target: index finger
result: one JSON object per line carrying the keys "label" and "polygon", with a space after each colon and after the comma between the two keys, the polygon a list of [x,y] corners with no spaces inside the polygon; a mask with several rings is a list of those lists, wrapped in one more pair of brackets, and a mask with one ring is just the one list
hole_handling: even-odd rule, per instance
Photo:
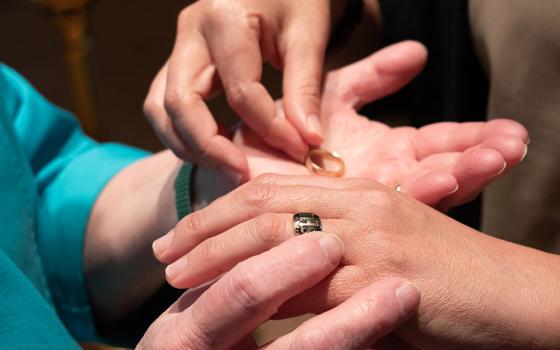
{"label": "index finger", "polygon": [[177,132],[189,145],[192,149],[195,157],[192,161],[215,167],[224,168],[234,177],[238,174],[245,175],[248,171],[248,166],[245,154],[226,137],[220,134],[218,125],[204,101],[211,93],[214,88],[213,79],[215,69],[211,62],[210,56],[204,39],[196,29],[190,30],[183,29],[178,31],[177,42],[169,63],[167,85],[167,89],[165,93],[165,108],[173,123],[173,132]]}
{"label": "index finger", "polygon": [[285,301],[318,283],[338,266],[343,253],[343,245],[336,236],[322,233],[314,233],[296,237],[269,251],[242,262],[211,287],[189,308],[182,313],[177,324],[183,329],[184,339],[196,339],[195,349],[226,349],[237,343],[259,325],[270,318]]}
{"label": "index finger", "polygon": [[282,116],[276,113],[277,109],[274,101],[264,86],[260,83],[262,71],[262,54],[260,48],[260,41],[258,24],[246,23],[239,25],[235,21],[231,21],[230,25],[213,27],[205,36],[229,103],[233,110],[267,143],[277,149],[282,150],[298,161],[302,161],[309,149],[295,128]]}

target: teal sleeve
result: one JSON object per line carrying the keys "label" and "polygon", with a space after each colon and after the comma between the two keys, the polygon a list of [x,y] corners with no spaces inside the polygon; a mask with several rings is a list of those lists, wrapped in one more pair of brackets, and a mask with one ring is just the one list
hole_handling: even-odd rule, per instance
{"label": "teal sleeve", "polygon": [[61,319],[75,338],[79,340],[95,340],[95,332],[83,275],[83,252],[84,236],[91,211],[96,200],[103,188],[114,175],[129,164],[147,155],[146,152],[118,144],[100,144],[84,135],[77,120],[69,113],[51,104],[26,82],[23,78],[6,66],[0,65],[0,73],[7,77],[11,91],[3,91],[3,96],[10,95],[12,103],[6,107],[13,109],[13,126],[31,166],[35,179],[38,196],[36,228],[38,245],[53,302]]}

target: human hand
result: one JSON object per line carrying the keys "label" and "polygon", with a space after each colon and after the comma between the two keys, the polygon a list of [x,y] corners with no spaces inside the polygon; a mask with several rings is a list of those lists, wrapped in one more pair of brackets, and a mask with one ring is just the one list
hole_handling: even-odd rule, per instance
{"label": "human hand", "polygon": [[[465,123],[435,123],[419,129],[409,127],[391,128],[384,124],[366,119],[356,112],[362,105],[377,100],[402,88],[420,72],[426,60],[426,49],[418,43],[407,41],[386,48],[361,61],[327,74],[323,93],[321,119],[325,140],[322,147],[338,153],[346,163],[346,177],[367,177],[394,188],[399,184],[401,191],[431,206],[436,206],[443,211],[471,200],[490,182],[521,161],[526,153],[528,136],[525,128],[515,121],[502,119],[487,122]],[[268,145],[257,135],[247,127],[242,127],[235,135],[234,142],[247,156],[249,164],[249,179],[264,173],[274,173],[294,175],[306,175],[308,171],[303,164],[294,161]],[[215,172],[203,169],[199,175],[208,187],[215,188],[214,183],[224,183]],[[213,194],[204,204],[224,193],[226,190]],[[282,108],[277,109],[282,114]]]}
{"label": "human hand", "polygon": [[334,179],[325,177],[265,175],[246,184],[182,220],[172,232],[163,238],[156,255],[161,262],[173,262],[166,270],[168,282],[177,287],[183,288],[195,286],[227,271],[238,262],[272,247],[294,236],[292,217],[296,212],[313,212],[321,217],[324,231],[339,234],[346,247],[342,265],[327,279],[290,301],[279,314],[284,316],[303,311],[319,313],[339,304],[368,283],[390,276],[403,276],[414,282],[423,292],[418,318],[396,333],[414,345],[425,349],[520,348],[556,349],[560,341],[556,330],[560,325],[557,317],[560,296],[553,284],[560,271],[558,257],[490,237],[467,227],[409,197],[367,179]]}
{"label": "human hand", "polygon": [[[271,317],[284,302],[317,284],[337,267],[343,255],[344,248],[341,241],[336,236],[319,233],[292,238],[275,248],[241,263],[211,286],[187,292],[151,325],[136,349],[167,350],[192,349],[257,349],[256,345],[250,335],[253,330]],[[412,284],[397,278],[389,278],[372,283],[338,306],[315,317],[288,334],[266,345],[262,349],[364,349],[370,347],[408,319],[415,313],[420,300],[420,294]]]}
{"label": "human hand", "polygon": [[[161,140],[181,158],[228,172],[234,178],[247,174],[248,169],[244,153],[232,144],[225,130],[218,125],[205,104],[205,100],[218,91],[222,86],[230,105],[246,124],[271,146],[286,153],[296,161],[303,161],[309,146],[319,144],[322,140],[318,117],[322,67],[331,18],[331,0],[279,1],[242,0],[236,1],[200,0],[185,8],[179,17],[175,47],[168,61],[155,78],[145,103],[145,114]],[[260,81],[263,60],[267,60],[275,66],[284,70],[283,82],[285,118],[276,117],[274,101]]]}

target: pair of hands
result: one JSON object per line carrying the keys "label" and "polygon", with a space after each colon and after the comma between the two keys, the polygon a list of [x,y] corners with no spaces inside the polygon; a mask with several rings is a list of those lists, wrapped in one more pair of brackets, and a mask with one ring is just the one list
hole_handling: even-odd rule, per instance
{"label": "pair of hands", "polygon": [[[277,304],[269,315],[284,317],[308,313],[321,314],[342,303],[372,283],[399,276],[413,282],[423,293],[417,316],[394,333],[411,345],[424,349],[525,349],[529,348],[556,349],[560,340],[556,331],[560,326],[557,316],[560,293],[553,285],[560,270],[558,257],[497,239],[469,228],[407,196],[368,179],[336,179],[307,176],[287,176],[270,174],[261,176],[213,202],[207,207],[186,217],[168,234],[154,244],[155,255],[161,262],[171,264],[166,268],[167,281],[177,288],[191,288],[212,280],[233,269],[251,264],[252,258],[288,241],[294,236],[292,217],[296,212],[313,212],[321,217],[324,231],[338,235],[344,243],[345,252],[340,264],[330,275],[314,286],[301,293],[301,289],[276,312]],[[247,283],[266,284],[279,288],[269,278],[250,272],[245,276]],[[284,260],[289,266],[288,273],[297,274],[303,266],[286,253]],[[241,286],[225,282],[232,289],[239,288],[242,295],[247,294]],[[225,306],[223,314],[230,314]],[[280,271],[286,265],[278,265]]]}
{"label": "pair of hands", "polygon": [[[386,48],[358,62],[326,74],[321,109],[322,130],[325,137],[322,147],[338,152],[346,163],[346,177],[367,177],[393,188],[400,184],[401,191],[429,205],[444,210],[471,200],[491,181],[522,160],[527,150],[527,132],[522,126],[511,120],[500,119],[485,123],[437,123],[418,129],[407,127],[392,128],[359,115],[356,111],[364,104],[375,101],[400,89],[418,74],[425,63],[427,56],[425,48],[416,42],[403,42]],[[248,180],[264,173],[274,173],[294,175],[306,175],[309,171],[299,162],[295,161],[282,152],[268,145],[255,131],[244,125],[234,135],[233,142],[247,157],[249,168]],[[220,169],[212,171],[207,168],[200,168],[195,183],[195,208],[200,208],[227,192],[232,186],[215,186],[226,183]],[[277,119],[285,120],[280,101],[277,110]]]}
{"label": "pair of hands", "polygon": [[[401,185],[401,190],[432,206],[448,196],[440,208],[445,209],[469,200],[505,167],[513,165],[520,159],[519,150],[527,139],[526,131],[513,121],[499,121],[461,125],[446,123],[433,125],[423,129],[401,128],[392,129],[382,124],[365,120],[355,112],[360,106],[394,92],[410,81],[422,68],[426,60],[425,49],[414,43],[401,44],[338,71],[329,73],[322,84],[324,52],[332,19],[338,17],[346,1],[313,0],[309,1],[200,0],[187,7],[179,17],[176,44],[171,56],[154,81],[145,103],[146,115],[162,141],[181,158],[211,168],[236,180],[247,180],[265,172],[303,174],[307,171],[300,165],[310,146],[319,145],[340,153],[347,163],[348,176],[366,176],[390,186]],[[203,102],[222,88],[231,106],[247,126],[233,136],[217,123]],[[284,70],[283,100],[275,103],[260,81],[263,59]],[[226,190],[208,196],[205,192],[214,187],[210,184],[201,189],[200,198],[222,195]]]}
{"label": "pair of hands", "polygon": [[[315,233],[293,238],[262,254],[242,262],[213,285],[188,291],[149,328],[137,349],[256,349],[257,345],[250,336],[250,332],[272,316],[282,304],[291,298],[315,286],[338,266],[343,257],[344,247],[338,236],[320,233]],[[414,314],[421,297],[415,286],[401,279],[393,278],[376,282],[364,288],[340,305],[314,318],[290,333],[260,348],[263,349],[363,349],[377,343],[375,349],[391,349],[401,344],[397,338],[385,336]]]}
{"label": "pair of hands", "polygon": [[[444,210],[469,200],[478,194],[487,183],[522,159],[526,151],[527,134],[524,128],[512,121],[500,120],[487,123],[438,123],[421,129],[388,127],[361,117],[356,111],[363,104],[377,100],[401,88],[420,71],[426,60],[425,48],[413,42],[397,44],[350,66],[328,74],[321,85],[321,70],[329,18],[327,1],[298,2],[220,1],[202,0],[187,8],[180,17],[177,43],[171,58],[156,77],[145,104],[146,114],[162,140],[180,157],[210,167],[198,172],[196,192],[198,200],[205,204],[226,192],[227,186],[216,188],[216,181],[224,173],[237,182],[241,173],[243,180],[253,179],[263,173],[308,174],[301,162],[310,145],[322,145],[341,154],[347,165],[347,176],[373,179],[391,187],[400,185],[402,191],[421,201]],[[199,232],[202,214],[191,215],[176,231],[184,234],[170,234],[153,246],[162,262],[175,262],[168,270],[168,280],[178,287],[194,286],[229,270],[238,262],[272,247],[287,238],[286,222],[254,212],[244,227],[240,218],[228,220],[212,231]],[[387,263],[388,271],[398,272],[356,276],[353,272],[361,269],[338,269],[336,274],[301,296],[312,295],[311,301],[323,300],[323,304],[303,302],[291,310],[320,312],[337,304],[357,291],[356,286],[386,275],[406,274]],[[246,123],[233,136],[215,122],[203,101],[223,87],[232,107]],[[260,83],[262,57],[285,70],[283,101],[275,103]],[[185,302],[173,308],[156,323],[144,339],[152,339],[162,325],[182,321],[195,324],[192,311],[185,310]],[[269,177],[251,183],[257,185],[254,195],[243,191],[246,203],[261,204],[260,200],[268,198],[267,182]],[[329,285],[341,275],[352,286],[329,301]],[[290,186],[306,186],[306,180],[313,181],[313,187],[325,179],[294,178]],[[368,266],[369,254],[358,254],[354,266]],[[219,298],[229,287],[220,284],[208,298]],[[230,333],[223,328],[207,335],[207,341]],[[312,199],[290,193],[287,197],[308,205]],[[179,340],[187,343],[201,334],[185,335],[179,332]],[[395,258],[397,252],[375,255],[378,260]],[[332,208],[325,196],[314,204]],[[244,247],[232,245],[237,239],[249,241]],[[346,186],[329,183],[325,188],[344,186],[338,189],[346,192]],[[309,33],[313,40],[302,40],[301,32]],[[262,214],[275,210],[264,204]],[[369,216],[361,205],[354,210]],[[368,237],[371,232],[362,228],[359,232]],[[388,326],[385,333],[397,326],[397,322]],[[282,280],[270,286],[282,288]],[[396,224],[389,219],[389,232]],[[215,203],[229,203],[231,197]],[[315,205],[307,210],[318,212]],[[171,247],[171,254],[161,247]],[[243,317],[231,320],[241,323]]]}

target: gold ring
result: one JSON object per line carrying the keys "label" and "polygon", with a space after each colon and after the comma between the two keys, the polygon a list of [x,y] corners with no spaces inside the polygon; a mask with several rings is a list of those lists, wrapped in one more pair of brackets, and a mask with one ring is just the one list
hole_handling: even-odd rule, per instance
{"label": "gold ring", "polygon": [[342,177],[345,172],[345,164],[341,157],[335,152],[333,152],[319,148],[311,150],[307,156],[305,162],[307,168],[311,173],[323,176],[334,177]]}

